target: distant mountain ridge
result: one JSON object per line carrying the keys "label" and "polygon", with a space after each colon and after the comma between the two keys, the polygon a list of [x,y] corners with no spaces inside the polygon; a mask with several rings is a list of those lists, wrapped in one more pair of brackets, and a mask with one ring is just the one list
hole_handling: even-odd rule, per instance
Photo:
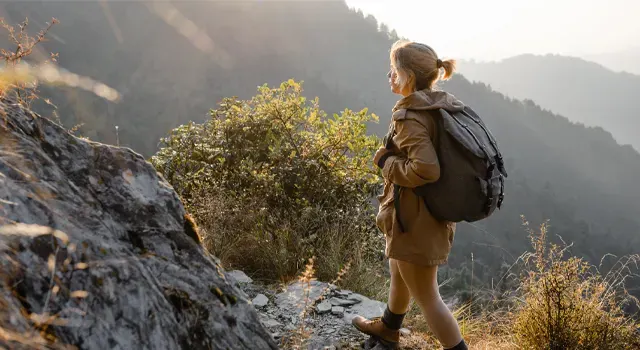
{"label": "distant mountain ridge", "polygon": [[618,72],[627,72],[633,74],[640,75],[640,46],[626,50],[616,52],[596,54],[584,56],[585,59],[602,64],[612,70]]}
{"label": "distant mountain ridge", "polygon": [[600,127],[610,132],[621,145],[629,144],[640,151],[640,100],[636,97],[640,91],[640,76],[627,73],[616,73],[599,64],[578,58],[555,55],[538,56],[534,55],[521,55],[497,62],[481,63],[466,61],[460,62],[459,71],[471,80],[486,83],[499,92],[518,99],[531,99],[544,108],[567,117],[571,120],[593,127]]}

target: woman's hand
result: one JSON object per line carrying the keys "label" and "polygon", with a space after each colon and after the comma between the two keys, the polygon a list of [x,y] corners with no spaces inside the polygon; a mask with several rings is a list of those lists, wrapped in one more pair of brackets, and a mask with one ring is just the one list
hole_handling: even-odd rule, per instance
{"label": "woman's hand", "polygon": [[383,146],[379,148],[375,154],[373,161],[375,165],[382,169],[383,168],[384,168],[385,161],[387,160],[389,156],[393,155],[393,152]]}

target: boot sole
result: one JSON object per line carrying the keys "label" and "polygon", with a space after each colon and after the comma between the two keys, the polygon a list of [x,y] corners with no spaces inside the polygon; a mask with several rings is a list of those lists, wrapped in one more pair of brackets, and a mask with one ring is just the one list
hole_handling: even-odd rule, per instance
{"label": "boot sole", "polygon": [[364,344],[364,350],[394,350],[398,349],[399,344],[394,342],[390,342],[373,335],[371,335],[371,338],[367,339]]}
{"label": "boot sole", "polygon": [[399,342],[395,342],[389,341],[379,337],[378,335],[372,334],[365,331],[360,328],[356,325],[354,323],[354,327],[359,331],[364,334],[371,336],[374,340],[382,344],[385,348],[393,350],[398,348],[399,344]]}

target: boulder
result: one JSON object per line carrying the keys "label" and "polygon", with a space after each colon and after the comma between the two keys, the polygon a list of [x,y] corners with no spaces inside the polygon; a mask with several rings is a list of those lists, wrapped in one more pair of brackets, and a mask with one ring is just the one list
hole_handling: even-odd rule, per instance
{"label": "boulder", "polygon": [[207,253],[201,246],[197,226],[187,213],[174,190],[142,156],[129,149],[102,144],[75,137],[56,124],[6,100],[0,102],[0,277],[0,328],[4,336],[0,337],[0,348],[54,348],[66,344],[85,349],[276,349],[277,345],[260,322],[256,311],[235,283],[230,283],[216,258]]}

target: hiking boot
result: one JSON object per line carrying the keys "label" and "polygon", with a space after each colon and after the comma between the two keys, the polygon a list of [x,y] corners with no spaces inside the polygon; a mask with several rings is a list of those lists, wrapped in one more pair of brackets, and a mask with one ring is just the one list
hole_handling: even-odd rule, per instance
{"label": "hiking boot", "polygon": [[393,330],[387,327],[382,321],[382,317],[377,317],[369,320],[361,316],[357,316],[352,320],[352,324],[361,332],[371,336],[387,349],[396,349],[398,345],[400,336],[399,330]]}

